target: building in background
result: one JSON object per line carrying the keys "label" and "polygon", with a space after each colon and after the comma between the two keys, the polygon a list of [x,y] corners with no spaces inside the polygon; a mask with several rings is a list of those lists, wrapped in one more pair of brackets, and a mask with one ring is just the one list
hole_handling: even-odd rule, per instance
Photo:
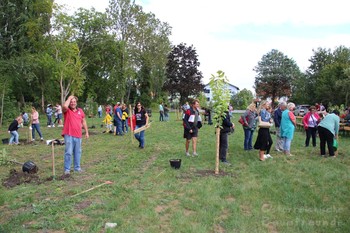
{"label": "building in background", "polygon": [[[208,102],[212,101],[212,97],[213,98],[211,89],[209,83],[204,86],[204,90],[203,90],[205,95]],[[228,83],[227,85],[226,83],[226,88],[229,89],[230,93],[231,93],[231,97],[237,94],[239,90],[239,88],[238,87]]]}

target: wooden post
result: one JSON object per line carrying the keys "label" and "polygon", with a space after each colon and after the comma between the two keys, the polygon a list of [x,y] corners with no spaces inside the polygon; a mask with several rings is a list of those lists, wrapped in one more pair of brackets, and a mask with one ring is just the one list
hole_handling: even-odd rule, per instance
{"label": "wooden post", "polygon": [[29,144],[32,140],[32,115],[31,113],[29,118],[30,118],[28,125],[28,136],[27,139]]}
{"label": "wooden post", "polygon": [[53,179],[55,179],[55,160],[54,147],[55,141],[53,140],[51,141],[52,147],[52,167]]}
{"label": "wooden post", "polygon": [[129,115],[130,119],[130,127],[131,135],[130,133],[131,137],[131,141],[133,145],[134,139],[134,137],[133,130],[134,132],[133,127],[133,111],[131,107],[131,105],[129,105],[129,109],[130,117]]}
{"label": "wooden post", "polygon": [[215,174],[218,175],[219,173],[219,155],[220,139],[220,127],[216,127],[216,159],[215,170]]}

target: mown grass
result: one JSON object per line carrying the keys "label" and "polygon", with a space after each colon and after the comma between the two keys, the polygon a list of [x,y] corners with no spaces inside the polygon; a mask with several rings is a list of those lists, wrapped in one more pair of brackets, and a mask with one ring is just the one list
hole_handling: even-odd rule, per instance
{"label": "mown grass", "polygon": [[[243,232],[350,232],[350,207],[349,203],[350,183],[349,160],[350,137],[341,137],[340,142],[339,155],[337,159],[320,158],[318,148],[303,148],[305,137],[302,132],[296,131],[292,146],[292,152],[295,156],[289,160],[275,151],[271,153],[274,158],[263,162],[258,161],[258,151],[244,152],[243,147],[243,131],[235,116],[236,129],[234,134],[229,136],[229,159],[231,166],[220,165],[220,175],[214,176],[215,160],[215,130],[213,126],[204,125],[199,134],[198,152],[201,156],[188,158],[184,156],[183,127],[172,113],[170,122],[158,122],[158,116],[154,114],[151,128],[146,131],[146,149],[140,150],[136,141],[132,141],[130,133],[122,137],[102,133],[99,120],[94,119],[95,129],[90,129],[91,135],[89,140],[83,142],[82,168],[86,171],[81,174],[72,173],[71,178],[59,179],[63,172],[63,146],[55,146],[56,179],[51,181],[52,171],[51,147],[39,142],[28,145],[12,146],[0,145],[1,152],[5,148],[7,156],[22,162],[32,160],[38,165],[41,184],[25,183],[9,189],[0,186],[0,232]],[[42,122],[42,129],[45,139],[60,138],[61,128],[46,128]],[[0,177],[2,181],[8,177],[10,169],[22,170],[20,165],[11,164],[6,166],[0,166]],[[170,169],[169,159],[182,158],[180,170]],[[106,182],[113,182],[77,196],[72,196]],[[104,229],[107,222],[118,223],[115,229]],[[8,137],[5,127],[0,134],[1,138]],[[21,138],[26,138],[26,131],[20,130]],[[91,127],[92,119],[88,119]]]}

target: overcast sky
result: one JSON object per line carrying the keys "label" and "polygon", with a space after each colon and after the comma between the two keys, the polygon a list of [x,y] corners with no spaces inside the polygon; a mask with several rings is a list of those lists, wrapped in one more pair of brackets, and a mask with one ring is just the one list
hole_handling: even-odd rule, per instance
{"label": "overcast sky", "polygon": [[[196,50],[201,64],[199,69],[204,75],[204,83],[208,83],[210,76],[220,70],[224,71],[231,84],[237,86],[241,90],[245,88],[254,92],[253,86],[256,74],[253,70],[262,57],[273,49],[277,49],[285,55],[295,60],[301,71],[305,71],[309,65],[308,59],[313,55],[312,49],[316,49],[320,47],[333,50],[340,45],[350,47],[350,17],[348,5],[348,1],[344,0],[327,1],[323,0],[296,0],[292,1],[278,0],[248,0],[244,1],[224,0],[136,0],[135,3],[143,7],[144,12],[153,12],[157,18],[164,22],[168,22],[172,28],[171,43],[176,45],[182,42],[188,45],[193,45]],[[103,12],[108,5],[109,0],[54,0],[59,4],[65,4],[74,9],[81,7],[88,9],[92,7]]]}

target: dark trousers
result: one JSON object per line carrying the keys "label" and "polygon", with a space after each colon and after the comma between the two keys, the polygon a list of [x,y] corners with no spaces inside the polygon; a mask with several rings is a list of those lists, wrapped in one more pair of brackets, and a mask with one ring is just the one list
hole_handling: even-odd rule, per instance
{"label": "dark trousers", "polygon": [[160,121],[164,121],[164,112],[162,111],[158,112],[160,113],[159,120]]}
{"label": "dark trousers", "polygon": [[220,133],[220,138],[219,155],[219,159],[222,161],[226,161],[226,156],[228,148],[228,132],[226,133]]}
{"label": "dark trousers", "polygon": [[318,129],[320,140],[320,147],[321,155],[325,155],[326,154],[325,149],[325,145],[327,141],[327,145],[329,153],[330,156],[334,156],[334,150],[333,146],[334,136],[329,130],[320,126],[319,125]]}
{"label": "dark trousers", "polygon": [[317,128],[315,127],[308,127],[306,130],[306,137],[305,146],[309,146],[310,136],[312,139],[312,143],[313,147],[316,147],[316,138]]}

